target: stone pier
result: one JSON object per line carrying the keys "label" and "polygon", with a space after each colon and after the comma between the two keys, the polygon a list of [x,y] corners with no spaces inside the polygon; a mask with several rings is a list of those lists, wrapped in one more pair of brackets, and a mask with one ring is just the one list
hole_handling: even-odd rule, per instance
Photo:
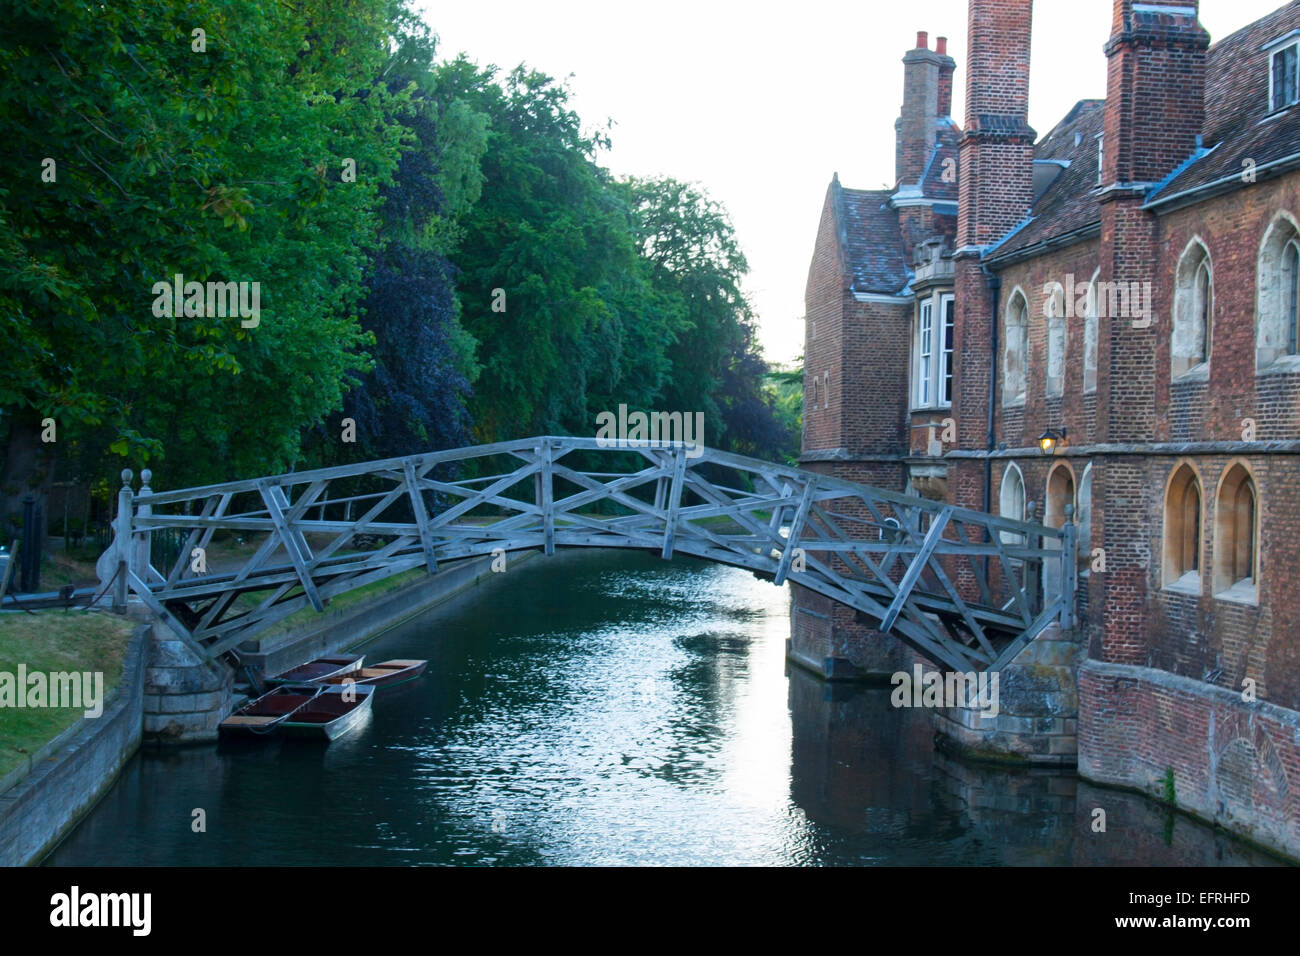
{"label": "stone pier", "polygon": [[219,722],[231,711],[234,676],[232,669],[220,661],[207,661],[164,626],[154,626],[147,657],[143,705],[143,732],[145,741],[162,744],[180,744],[209,742],[217,739]]}
{"label": "stone pier", "polygon": [[1081,644],[1056,624],[1028,644],[998,675],[997,716],[987,717],[982,707],[950,707],[936,710],[936,730],[944,747],[966,758],[1042,766],[1074,767],[1078,760],[1078,721],[1079,715],[1078,670],[1085,654]]}

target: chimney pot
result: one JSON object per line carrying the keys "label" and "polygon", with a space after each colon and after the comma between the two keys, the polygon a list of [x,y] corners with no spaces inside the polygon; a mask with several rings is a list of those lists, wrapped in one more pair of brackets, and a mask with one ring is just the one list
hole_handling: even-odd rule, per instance
{"label": "chimney pot", "polygon": [[947,37],[938,37],[936,40],[936,52],[941,55],[947,55]]}
{"label": "chimney pot", "polygon": [[918,31],[916,47],[918,49],[928,49],[928,31]]}

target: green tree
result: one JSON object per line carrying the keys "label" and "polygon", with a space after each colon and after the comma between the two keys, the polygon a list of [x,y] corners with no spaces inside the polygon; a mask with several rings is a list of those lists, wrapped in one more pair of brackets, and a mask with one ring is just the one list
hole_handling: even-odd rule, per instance
{"label": "green tree", "polygon": [[[391,56],[388,43],[395,10],[389,0],[268,4],[247,0],[145,0],[125,6],[54,0],[43,5],[9,4],[0,36],[0,123],[10,174],[0,186],[0,334],[9,345],[0,364],[0,404],[8,437],[0,491],[10,496],[43,479],[29,454],[41,418],[54,417],[64,436],[97,431],[111,450],[137,463],[163,456],[164,485],[265,472],[294,462],[302,427],[340,403],[348,371],[363,369],[365,340],[354,311],[378,228],[378,194],[398,162],[407,94],[391,92],[380,78]],[[258,281],[261,289],[260,325],[244,329],[240,317],[155,316],[153,286],[179,273],[193,281]],[[356,182],[343,182],[344,159],[355,161]]]}
{"label": "green tree", "polygon": [[741,285],[749,268],[725,209],[700,188],[668,178],[628,181],[640,254],[650,265],[650,282],[661,295],[678,304],[679,317],[665,354],[671,370],[660,399],[666,409],[705,413],[706,442],[716,447],[762,457],[782,456],[791,443],[789,432],[778,417],[774,397],[763,383],[769,369],[757,344],[754,317]]}
{"label": "green tree", "polygon": [[622,354],[639,346],[637,331],[625,327],[628,314],[654,298],[639,273],[626,205],[607,172],[594,161],[604,139],[583,134],[579,118],[568,106],[568,91],[552,79],[519,66],[501,79],[494,67],[481,70],[462,57],[441,67],[438,85],[489,118],[488,143],[482,166],[485,183],[482,197],[462,222],[463,235],[453,259],[461,272],[458,287],[464,325],[477,341],[480,372],[471,404],[477,440],[490,441],[537,433],[593,430],[588,413],[588,393],[613,394],[620,381]]}

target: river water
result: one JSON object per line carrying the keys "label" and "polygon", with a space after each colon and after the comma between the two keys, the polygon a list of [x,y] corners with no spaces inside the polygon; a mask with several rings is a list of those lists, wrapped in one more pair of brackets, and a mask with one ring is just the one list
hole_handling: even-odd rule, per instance
{"label": "river water", "polygon": [[[784,661],[790,618],[788,591],[727,567],[620,552],[571,552],[518,565],[364,647],[367,659],[428,658],[428,673],[417,682],[379,691],[367,723],[329,746],[294,740],[140,753],[110,792],[45,862],[55,865],[200,865],[615,864],[856,865],[911,864],[1180,865],[1269,864],[1272,858],[1137,796],[1093,787],[1061,772],[1015,772],[965,764],[934,750],[929,714],[890,707],[889,690],[828,685]],[[1093,832],[1096,807],[1106,811],[1106,832]]]}

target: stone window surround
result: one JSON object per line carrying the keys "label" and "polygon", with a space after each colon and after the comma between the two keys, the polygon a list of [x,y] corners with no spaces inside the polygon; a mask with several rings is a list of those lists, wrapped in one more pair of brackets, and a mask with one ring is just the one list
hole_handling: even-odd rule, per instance
{"label": "stone window surround", "polygon": [[[1002,406],[1007,407],[1023,406],[1026,402],[1028,379],[1028,299],[1018,285],[1008,298],[1003,318],[1004,328],[1002,355]],[[1018,357],[1018,373],[1014,380],[1009,378],[1008,372],[1011,367],[1010,358],[1014,349]],[[1016,329],[1016,337],[1013,342],[1012,328]],[[1018,318],[1013,324],[1013,316]]]}

